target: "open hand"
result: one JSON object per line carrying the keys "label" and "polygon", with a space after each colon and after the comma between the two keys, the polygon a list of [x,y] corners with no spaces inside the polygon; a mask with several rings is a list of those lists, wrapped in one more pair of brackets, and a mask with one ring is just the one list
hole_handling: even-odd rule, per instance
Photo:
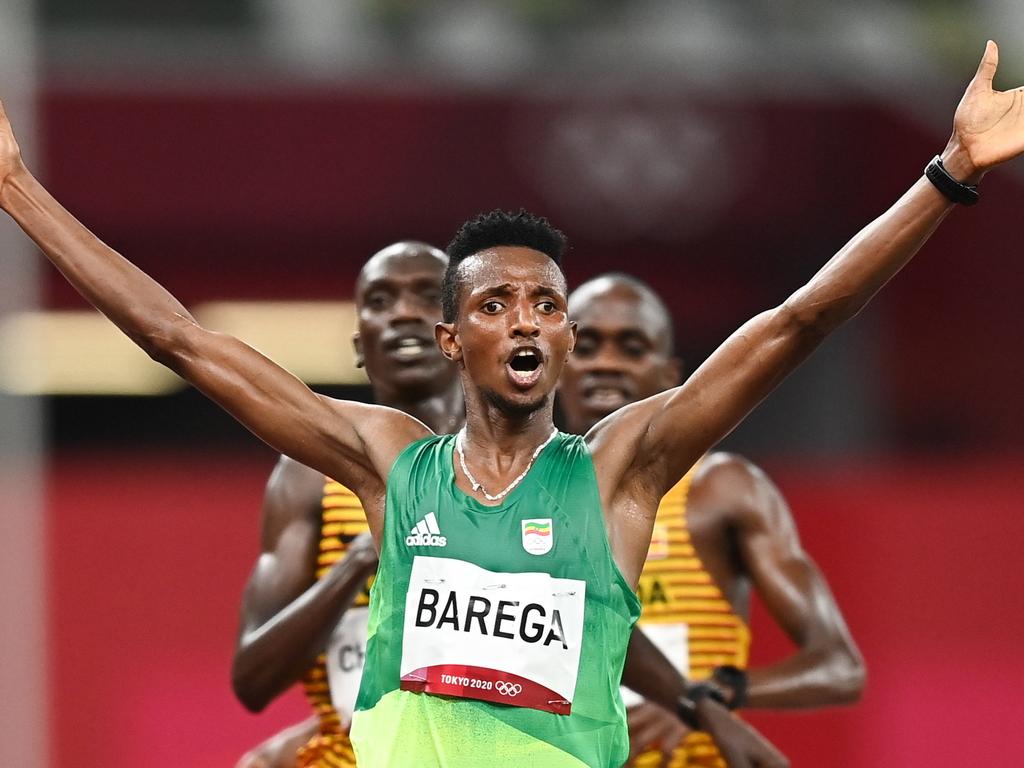
{"label": "open hand", "polygon": [[789,762],[774,746],[750,725],[733,716],[731,712],[713,700],[706,698],[696,703],[696,713],[702,729],[708,733],[712,738],[729,768],[789,768]]}
{"label": "open hand", "polygon": [[14,136],[12,128],[6,114],[3,103],[0,101],[0,190],[12,172],[23,166],[20,149]]}
{"label": "open hand", "polygon": [[1001,92],[992,89],[998,63],[998,48],[995,42],[989,40],[977,72],[969,84],[954,115],[954,132],[946,152],[960,148],[968,162],[958,176],[961,181],[974,182],[989,169],[1024,153],[1024,87]]}

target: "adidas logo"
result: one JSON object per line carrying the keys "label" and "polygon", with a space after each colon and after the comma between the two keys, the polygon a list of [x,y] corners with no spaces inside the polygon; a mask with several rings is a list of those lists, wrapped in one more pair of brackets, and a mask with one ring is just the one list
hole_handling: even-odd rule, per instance
{"label": "adidas logo", "polygon": [[405,541],[408,546],[430,546],[445,547],[447,544],[446,536],[442,536],[434,513],[430,512],[411,529],[411,530]]}

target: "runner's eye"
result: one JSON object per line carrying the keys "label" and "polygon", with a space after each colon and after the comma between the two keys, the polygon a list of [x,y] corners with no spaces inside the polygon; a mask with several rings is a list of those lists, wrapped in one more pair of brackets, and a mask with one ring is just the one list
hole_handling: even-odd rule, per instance
{"label": "runner's eye", "polygon": [[543,314],[550,314],[554,313],[557,309],[556,305],[550,301],[544,301],[546,302],[541,302],[538,306],[539,311]]}
{"label": "runner's eye", "polygon": [[365,306],[373,310],[378,311],[385,309],[390,304],[390,295],[384,292],[378,291],[367,296],[365,300]]}
{"label": "runner's eye", "polygon": [[490,314],[495,314],[499,312],[503,309],[503,305],[499,301],[492,300],[485,303],[482,308],[485,313]]}
{"label": "runner's eye", "polygon": [[629,342],[623,345],[623,351],[630,357],[636,359],[644,357],[648,351],[648,347],[640,342]]}
{"label": "runner's eye", "polygon": [[580,336],[573,351],[573,356],[583,358],[587,358],[596,354],[598,346],[597,342],[593,339],[585,336]]}

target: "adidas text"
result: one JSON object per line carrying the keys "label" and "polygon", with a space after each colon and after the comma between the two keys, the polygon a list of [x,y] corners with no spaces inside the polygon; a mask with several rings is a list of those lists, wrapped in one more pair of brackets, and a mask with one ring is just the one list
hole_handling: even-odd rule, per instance
{"label": "adidas text", "polygon": [[408,535],[405,541],[408,546],[433,546],[444,547],[447,543],[446,537],[441,535],[416,533]]}

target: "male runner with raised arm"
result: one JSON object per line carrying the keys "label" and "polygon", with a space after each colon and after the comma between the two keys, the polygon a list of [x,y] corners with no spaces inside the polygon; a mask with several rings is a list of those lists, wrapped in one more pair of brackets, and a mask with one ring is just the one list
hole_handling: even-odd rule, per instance
{"label": "male runner with raised arm", "polygon": [[[761,470],[735,454],[713,453],[698,462],[660,501],[651,544],[637,590],[644,610],[639,623],[690,681],[718,681],[738,703],[748,707],[799,708],[849,703],[859,698],[864,682],[863,662],[823,576],[801,547],[793,518],[779,491]],[[600,275],[578,287],[569,297],[569,314],[577,324],[577,343],[563,371],[557,392],[569,432],[583,434],[615,410],[680,384],[682,363],[674,354],[672,320],[665,305],[649,286],[625,274]],[[706,733],[689,733],[674,714],[624,690],[635,766],[720,766],[724,764]],[[798,649],[792,656],[769,666],[746,670],[750,637],[748,625],[751,586]]]}
{"label": "male runner with raised arm", "polygon": [[[911,259],[957,202],[971,201],[985,172],[1024,152],[1024,92],[992,90],[998,51],[992,41],[957,110],[950,142],[921,177],[893,206],[853,238],[812,279],[780,305],[746,322],[681,386],[622,408],[582,437],[557,434],[552,425],[552,392],[576,338],[567,311],[561,234],[528,214],[484,216],[464,226],[449,249],[437,343],[460,370],[468,422],[458,436],[436,436],[421,422],[399,410],[323,397],[238,339],[204,329],[168,291],[99,240],[59,204],[26,169],[6,117],[0,113],[0,204],[82,294],[149,354],[201,389],[271,447],[349,486],[360,497],[381,556],[372,599],[366,663],[351,734],[361,768],[381,766],[620,766],[629,753],[619,683],[628,636],[640,610],[635,594],[662,496],[831,332],[854,315]],[[731,736],[723,756],[732,767],[784,765],[786,761],[700,689],[693,704],[705,730]],[[672,708],[678,691],[667,691],[657,702]]]}
{"label": "male runner with raised arm", "polygon": [[[241,629],[233,667],[233,682],[237,697],[251,710],[259,711],[302,675],[305,693],[316,715],[274,736],[245,755],[236,768],[317,768],[355,765],[348,731],[365,653],[368,594],[364,588],[377,563],[359,500],[347,488],[284,456],[268,482],[263,511],[264,549],[243,596]],[[358,326],[355,340],[358,363],[365,366],[377,403],[404,410],[442,434],[454,432],[465,421],[462,394],[455,367],[442,355],[433,338],[435,324],[441,320],[440,291],[447,255],[423,243],[401,242],[381,250],[363,266],[355,286]],[[656,676],[672,672],[667,661],[650,653],[641,663],[654,666]],[[311,662],[326,646],[327,654]]]}
{"label": "male runner with raised arm", "polygon": [[[360,502],[350,490],[283,455],[267,484],[262,513],[262,552],[243,594],[240,631],[232,672],[235,694],[248,709],[258,711],[300,678],[316,717],[271,738],[247,754],[236,768],[326,768],[355,765],[348,732],[365,650],[369,576],[375,571],[377,560]],[[377,403],[407,412],[440,434],[461,428],[465,411],[456,368],[441,353],[434,340],[434,325],[441,320],[440,291],[447,258],[443,251],[419,242],[398,242],[376,253],[361,269],[354,290],[359,329],[354,337],[358,364],[365,367]]]}

